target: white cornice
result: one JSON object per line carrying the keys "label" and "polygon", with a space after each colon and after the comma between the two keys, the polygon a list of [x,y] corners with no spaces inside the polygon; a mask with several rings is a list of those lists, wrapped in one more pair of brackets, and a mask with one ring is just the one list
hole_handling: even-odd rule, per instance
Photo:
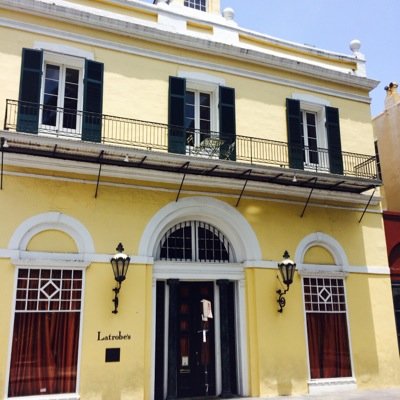
{"label": "white cornice", "polygon": [[[371,90],[377,86],[376,81],[354,75],[336,71],[331,67],[321,67],[303,59],[290,59],[286,57],[269,54],[262,51],[249,48],[238,43],[236,45],[214,41],[212,37],[203,38],[193,35],[174,32],[170,30],[163,30],[161,26],[155,23],[145,23],[137,19],[110,13],[105,14],[96,9],[91,9],[87,7],[74,8],[73,3],[59,2],[63,5],[43,1],[25,0],[2,0],[3,7],[46,17],[57,20],[68,21],[74,24],[128,36],[167,44],[176,47],[181,47],[209,54],[228,57],[234,59],[300,74],[364,89]],[[68,32],[65,37],[70,37]]]}

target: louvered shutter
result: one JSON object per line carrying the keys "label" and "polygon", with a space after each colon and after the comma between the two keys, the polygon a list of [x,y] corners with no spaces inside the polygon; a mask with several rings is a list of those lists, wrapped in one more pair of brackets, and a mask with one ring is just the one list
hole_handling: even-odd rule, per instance
{"label": "louvered shutter", "polygon": [[24,48],[22,51],[22,57],[20,83],[19,94],[19,103],[17,121],[17,132],[38,133],[39,115],[39,109],[43,62],[43,52],[40,50],[28,49]]}
{"label": "louvered shutter", "polygon": [[220,86],[219,89],[219,111],[220,139],[224,141],[220,148],[220,158],[227,158],[231,160],[236,160],[236,148],[235,144],[236,138],[236,128],[235,105],[235,90],[232,88]]}
{"label": "louvered shutter", "polygon": [[337,108],[329,107],[325,107],[326,117],[326,126],[328,142],[328,150],[329,156],[330,172],[336,174],[343,175],[343,165],[341,143],[340,133],[339,116],[339,112]]}
{"label": "louvered shutter", "polygon": [[184,154],[186,153],[186,135],[184,127],[185,123],[185,105],[186,83],[186,79],[175,77],[169,77],[169,103],[168,122],[169,126],[168,135],[168,151],[173,153]]}
{"label": "louvered shutter", "polygon": [[301,101],[287,98],[286,101],[287,125],[288,137],[288,148],[289,164],[290,168],[300,169],[304,169],[304,145],[302,135],[301,113],[300,106],[300,102]]}
{"label": "louvered shutter", "polygon": [[96,61],[86,60],[85,63],[84,91],[83,100],[83,112],[82,135],[82,140],[97,142],[101,142],[102,122],[103,89],[104,64]]}

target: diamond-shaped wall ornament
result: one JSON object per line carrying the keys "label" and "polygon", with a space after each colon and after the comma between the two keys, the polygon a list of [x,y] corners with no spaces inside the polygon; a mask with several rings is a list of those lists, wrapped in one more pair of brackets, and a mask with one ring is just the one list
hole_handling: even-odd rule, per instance
{"label": "diamond-shaped wall ornament", "polygon": [[329,301],[331,297],[331,293],[326,289],[328,288],[323,287],[319,292],[318,294],[319,296],[325,303]]}
{"label": "diamond-shaped wall ornament", "polygon": [[48,280],[47,283],[40,288],[40,291],[49,299],[53,298],[60,290],[60,289],[52,280]]}

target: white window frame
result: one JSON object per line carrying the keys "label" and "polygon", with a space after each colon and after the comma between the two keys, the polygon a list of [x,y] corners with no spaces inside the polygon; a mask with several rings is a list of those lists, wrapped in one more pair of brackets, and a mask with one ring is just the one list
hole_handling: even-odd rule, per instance
{"label": "white window frame", "polygon": [[[18,268],[33,268],[38,267],[42,268],[67,269],[81,269],[83,273],[81,307],[80,330],[80,336],[78,346],[76,393],[72,393],[55,395],[45,395],[13,398],[13,400],[60,400],[80,400],[79,392],[80,388],[81,366],[83,331],[83,322],[85,306],[86,276],[86,270],[89,266],[95,251],[93,240],[89,232],[83,224],[74,218],[59,212],[47,212],[41,214],[35,215],[23,221],[14,232],[9,242],[8,248],[10,252],[10,258],[15,270],[13,294],[12,313],[10,324],[7,366],[4,384],[4,392],[7,397],[9,380],[14,323],[15,307],[17,284]],[[63,232],[72,238],[75,243],[77,248],[77,252],[67,253],[36,252],[26,250],[31,239],[39,233],[48,230],[57,230]]]}
{"label": "white window frame", "polygon": [[[210,263],[215,264],[219,263],[222,264],[235,263],[236,261],[232,245],[227,236],[215,226],[201,220],[185,220],[187,221],[182,221],[167,229],[163,232],[162,237],[158,244],[155,259],[157,261],[167,262],[169,261],[191,263]],[[161,251],[164,244],[174,232],[185,227],[190,227],[191,231],[191,259],[179,260],[161,259]],[[216,235],[226,250],[229,258],[228,260],[216,260],[198,261],[200,252],[198,229],[203,228],[210,231]],[[208,230],[213,227],[214,231]],[[169,232],[169,236],[165,235]],[[160,241],[164,238],[164,242]]]}
{"label": "white window frame", "polygon": [[[208,10],[208,0],[187,0],[188,2],[187,6],[186,4],[185,6],[189,8],[190,8],[204,12],[207,12]],[[185,4],[185,1],[184,2]]]}
{"label": "white window frame", "polygon": [[[218,140],[219,134],[219,111],[218,107],[219,103],[219,86],[225,86],[225,80],[213,75],[198,72],[178,71],[178,77],[186,79],[186,91],[190,91],[206,93],[210,94],[210,132],[214,133],[213,136]],[[209,151],[204,151],[194,152],[195,145],[186,145],[186,154],[193,154],[195,153],[199,156],[209,157]],[[219,158],[219,151],[215,151],[211,158]],[[195,139],[195,143],[199,144],[199,139]]]}
{"label": "white window frame", "polygon": [[210,133],[215,132],[215,130],[211,128],[213,121],[213,108],[212,104],[213,102],[212,98],[212,94],[206,91],[202,90],[198,90],[190,89],[186,88],[186,93],[191,91],[194,95],[194,142],[193,144],[195,147],[200,145],[200,136],[202,132],[200,125],[200,95],[203,94],[209,95],[210,105],[210,120],[209,118],[210,126]]}
{"label": "white window frame", "polygon": [[[304,333],[306,341],[306,351],[308,374],[309,394],[319,394],[335,390],[353,390],[357,388],[354,370],[354,361],[353,356],[351,327],[349,321],[349,313],[346,280],[348,273],[343,271],[348,270],[349,264],[347,256],[339,242],[331,236],[321,232],[314,232],[303,238],[296,249],[295,255],[295,259],[297,263],[297,270],[302,280],[302,297],[304,325]],[[320,379],[311,379],[308,342],[307,325],[304,295],[304,282],[303,278],[324,278],[343,279],[346,303],[346,319],[347,325],[352,376],[344,378]],[[309,249],[316,246],[324,248],[330,253],[334,260],[334,264],[307,264],[303,262],[306,254]]]}
{"label": "white window frame", "polygon": [[[308,376],[309,394],[319,394],[327,391],[338,390],[353,390],[357,388],[354,372],[354,367],[353,352],[351,342],[351,334],[349,320],[346,281],[347,273],[341,272],[324,272],[323,268],[333,266],[311,265],[304,265],[305,269],[300,269],[299,272],[301,276],[302,286],[302,296],[304,319],[304,326],[306,342]],[[330,378],[312,379],[311,377],[308,334],[307,327],[307,312],[305,306],[305,301],[304,278],[327,279],[339,279],[343,280],[344,293],[345,299],[347,332],[351,367],[351,377]]]}
{"label": "white window frame", "polygon": [[[83,91],[84,79],[84,68],[85,62],[83,58],[82,58],[44,51],[43,56],[43,64],[42,69],[43,73],[41,85],[40,104],[43,104],[44,100],[45,80],[45,72],[47,64],[55,65],[60,67],[60,82],[61,86],[59,90],[57,107],[64,108],[65,69],[70,68],[76,69],[79,71],[78,92],[78,98],[76,124],[76,129],[62,128],[62,119],[63,113],[57,113],[57,119],[56,126],[49,126],[41,123],[42,119],[43,108],[41,107],[39,115],[39,131],[43,130],[52,133],[48,136],[64,136],[64,137],[80,139],[82,130]],[[46,132],[40,134],[47,136]]]}
{"label": "white window frame", "polygon": [[[12,311],[12,316],[10,326],[8,351],[7,370],[5,382],[5,399],[16,400],[80,400],[79,392],[80,388],[81,366],[83,327],[84,304],[86,284],[86,270],[88,266],[88,262],[61,261],[47,257],[40,260],[32,259],[20,260],[15,260],[15,266]],[[77,369],[76,387],[74,393],[65,393],[49,395],[36,395],[17,397],[8,397],[8,389],[10,376],[11,358],[13,338],[14,328],[14,322],[16,311],[17,284],[18,280],[18,273],[20,269],[69,269],[80,270],[82,274],[81,306],[80,313],[78,346]]]}
{"label": "white window frame", "polygon": [[[218,102],[219,93],[218,86],[210,83],[200,82],[195,80],[187,79],[186,82],[186,91],[193,91],[198,96],[199,93],[205,93],[210,95],[210,132],[218,132],[219,123]],[[199,103],[197,103],[195,108],[199,108]]]}
{"label": "white window frame", "polygon": [[322,149],[324,152],[318,152],[319,161],[318,164],[310,162],[310,152],[305,148],[304,152],[305,156],[304,167],[307,170],[313,170],[317,169],[320,171],[324,171],[329,172],[329,166],[328,143],[326,125],[325,107],[321,105],[302,101],[300,101],[300,106],[303,125],[304,146],[308,148],[308,136],[306,118],[306,113],[313,113],[316,117],[316,132],[317,150]]}
{"label": "white window frame", "polygon": [[[303,125],[303,134],[305,139],[304,131],[305,127],[304,121],[305,119],[305,112],[315,113],[316,115],[317,145],[318,149],[324,149],[323,154],[319,153],[319,164],[314,164],[309,162],[309,154],[305,154],[304,170],[317,170],[320,172],[330,172],[328,148],[328,142],[326,126],[326,118],[325,107],[330,106],[330,102],[328,100],[312,95],[304,93],[292,93],[292,99],[300,101],[300,107]],[[304,139],[304,145],[307,145]]]}

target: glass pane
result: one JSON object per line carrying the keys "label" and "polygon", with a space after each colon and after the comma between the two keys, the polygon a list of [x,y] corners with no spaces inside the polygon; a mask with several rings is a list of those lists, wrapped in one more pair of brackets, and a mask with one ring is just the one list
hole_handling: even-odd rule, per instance
{"label": "glass pane", "polygon": [[78,97],[78,85],[69,83],[66,83],[65,88],[64,94],[66,98],[67,97],[77,99]]}
{"label": "glass pane", "polygon": [[57,101],[58,97],[57,96],[49,95],[46,94],[44,97],[44,102],[43,100],[44,105],[46,105],[56,107],[57,105]]}
{"label": "glass pane", "polygon": [[79,80],[79,70],[68,68],[66,68],[66,82],[78,84]]}
{"label": "glass pane", "polygon": [[[65,98],[64,103],[64,109],[71,110],[77,110],[77,107],[78,103],[76,99],[69,98]],[[66,110],[65,112],[67,112]]]}
{"label": "glass pane", "polygon": [[205,106],[210,106],[210,95],[206,93],[200,93],[200,105]]}
{"label": "glass pane", "polygon": [[307,125],[311,126],[315,126],[316,124],[316,115],[313,113],[306,113]]}
{"label": "glass pane", "polygon": [[[209,132],[210,130],[210,121],[206,120],[201,120],[200,123],[200,127],[201,131]],[[208,133],[207,137],[211,136]]]}
{"label": "glass pane", "polygon": [[58,94],[58,90],[59,84],[58,86],[58,81],[50,80],[51,79],[46,79],[45,82],[45,88],[44,90],[46,94],[51,94],[57,96]]}
{"label": "glass pane", "polygon": [[195,110],[193,105],[186,104],[185,109],[185,117],[188,119],[194,119],[195,114]]}
{"label": "glass pane", "polygon": [[46,67],[46,71],[45,75],[46,79],[48,79],[59,80],[60,68],[60,67],[55,65],[47,64]]}
{"label": "glass pane", "polygon": [[195,104],[195,93],[191,91],[187,91],[186,94],[186,99],[185,97],[186,104],[190,104],[193,105]]}
{"label": "glass pane", "polygon": [[200,117],[201,119],[210,120],[210,107],[200,106]]}
{"label": "glass pane", "polygon": [[55,126],[56,124],[57,113],[56,110],[50,107],[43,107],[42,120],[42,124],[46,125]]}
{"label": "glass pane", "polygon": [[63,115],[63,128],[75,130],[76,129],[77,113],[75,112],[71,112],[65,111]]}
{"label": "glass pane", "polygon": [[[20,397],[38,395],[49,395],[61,393],[75,393],[76,385],[80,317],[79,312],[71,312],[53,313],[44,312],[24,313],[19,312],[15,313],[8,393],[8,397]],[[41,309],[46,306],[45,302],[40,308]]]}
{"label": "glass pane", "polygon": [[194,119],[186,119],[185,124],[185,128],[187,129],[194,130],[195,128],[195,123]]}

